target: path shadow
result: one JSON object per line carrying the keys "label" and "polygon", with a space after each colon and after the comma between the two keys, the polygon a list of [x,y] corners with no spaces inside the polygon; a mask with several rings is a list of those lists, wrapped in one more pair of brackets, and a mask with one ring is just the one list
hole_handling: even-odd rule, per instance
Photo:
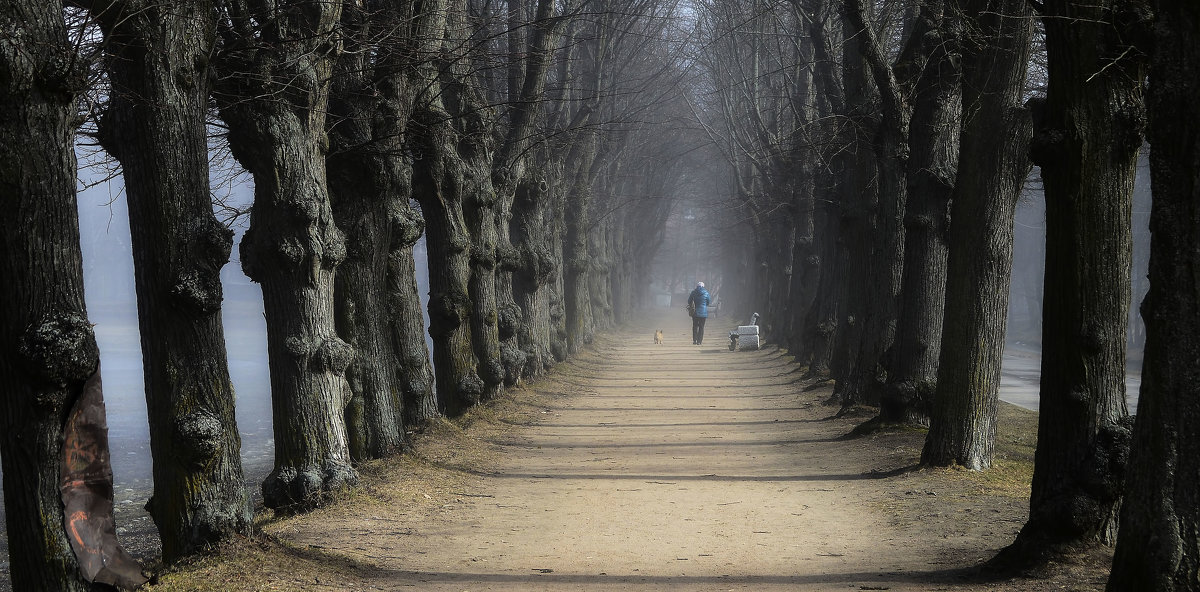
{"label": "path shadow", "polygon": [[[550,561],[523,566],[513,564],[508,571],[418,571],[389,567],[386,562],[403,561],[406,557],[390,554],[388,549],[354,550],[315,545],[300,547],[275,543],[289,557],[317,566],[323,572],[331,574],[330,583],[340,574],[359,578],[358,583],[386,581],[389,586],[452,584],[464,586],[523,586],[540,589],[584,590],[593,587],[609,589],[613,586],[635,586],[658,590],[704,589],[713,586],[737,586],[758,589],[769,587],[827,586],[831,589],[887,590],[887,584],[908,584],[938,586],[993,584],[1012,581],[1013,576],[996,574],[976,567],[906,571],[849,571],[814,574],[692,575],[646,575],[634,573],[568,573]],[[678,558],[681,563],[692,558]]]}

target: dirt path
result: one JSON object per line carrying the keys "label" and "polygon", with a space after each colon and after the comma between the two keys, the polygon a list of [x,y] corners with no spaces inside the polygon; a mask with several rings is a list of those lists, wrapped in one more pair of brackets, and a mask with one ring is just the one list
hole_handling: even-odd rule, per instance
{"label": "dirt path", "polygon": [[[907,491],[904,477],[881,478],[883,473],[911,462],[913,450],[837,440],[852,423],[827,420],[832,409],[819,403],[829,393],[806,389],[796,367],[775,351],[727,352],[724,323],[713,322],[705,346],[692,346],[686,317],[666,324],[666,344],[653,345],[650,330],[622,334],[568,365],[550,385],[560,391],[533,424],[486,438],[499,451],[493,465],[471,470],[472,476],[440,506],[417,517],[343,516],[332,529],[329,515],[288,523],[276,533],[310,554],[352,557],[354,576],[326,579],[331,589],[355,583],[356,589],[487,590],[721,590],[938,589],[955,580],[955,569],[976,563],[987,552],[978,548],[984,537],[966,523],[950,536],[929,537],[951,517],[932,510],[933,522],[894,519],[887,507],[890,498],[934,495],[928,491]],[[989,520],[975,524],[1005,543],[1021,521],[997,531]]]}

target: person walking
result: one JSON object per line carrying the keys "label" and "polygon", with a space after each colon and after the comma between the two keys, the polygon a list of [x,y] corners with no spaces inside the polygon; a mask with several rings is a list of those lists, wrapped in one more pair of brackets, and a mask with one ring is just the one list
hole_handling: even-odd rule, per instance
{"label": "person walking", "polygon": [[690,293],[688,301],[688,308],[692,317],[693,345],[701,345],[703,340],[705,323],[708,315],[708,307],[710,303],[710,295],[703,282],[698,282],[695,289]]}

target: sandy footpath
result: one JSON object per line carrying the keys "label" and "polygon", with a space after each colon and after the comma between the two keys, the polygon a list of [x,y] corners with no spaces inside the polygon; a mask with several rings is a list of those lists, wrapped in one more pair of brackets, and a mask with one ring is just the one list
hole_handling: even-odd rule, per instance
{"label": "sandy footpath", "polygon": [[429,461],[439,468],[464,474],[464,481],[433,497],[421,494],[433,503],[385,514],[376,506],[349,511],[320,512],[267,527],[307,561],[349,562],[328,576],[291,576],[276,572],[261,589],[498,590],[832,590],[1041,589],[1036,582],[968,582],[963,573],[1009,541],[1021,524],[1020,500],[977,499],[969,487],[940,487],[946,475],[901,471],[913,463],[920,438],[907,434],[855,440],[839,440],[856,421],[831,418],[828,386],[811,385],[779,351],[728,352],[725,324],[713,322],[705,346],[692,346],[686,317],[666,323],[666,344],[654,345],[650,330],[604,337],[595,350],[557,369],[553,377],[532,384],[542,397],[532,420],[482,438],[495,453],[483,466],[456,462],[453,453]]}

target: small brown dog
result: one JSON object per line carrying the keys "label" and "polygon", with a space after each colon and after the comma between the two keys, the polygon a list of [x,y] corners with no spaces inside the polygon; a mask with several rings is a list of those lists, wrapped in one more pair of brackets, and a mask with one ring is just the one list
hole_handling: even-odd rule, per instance
{"label": "small brown dog", "polygon": [[663,330],[659,329],[655,331],[654,338],[654,344],[663,344]]}

